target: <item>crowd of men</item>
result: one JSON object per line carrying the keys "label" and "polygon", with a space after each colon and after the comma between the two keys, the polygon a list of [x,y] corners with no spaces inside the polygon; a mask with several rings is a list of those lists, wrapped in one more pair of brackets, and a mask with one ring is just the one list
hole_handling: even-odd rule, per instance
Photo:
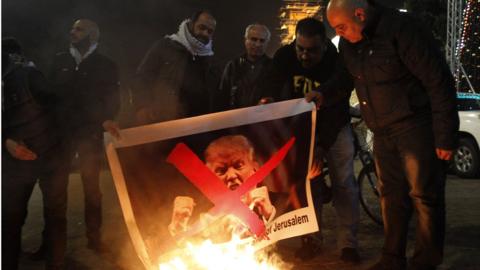
{"label": "crowd of men", "polygon": [[[365,122],[374,133],[374,150],[384,225],[385,242],[380,261],[370,269],[434,269],[442,262],[445,225],[445,172],[441,161],[450,159],[458,126],[453,78],[429,30],[410,17],[366,0],[331,0],[327,9],[328,22],[341,38],[338,51],[327,37],[323,23],[313,18],[300,19],[296,28],[296,40],[278,49],[272,60],[265,52],[272,34],[265,25],[254,23],[245,29],[245,53],[227,63],[221,75],[212,63],[213,53],[212,41],[217,21],[211,12],[200,10],[180,24],[178,32],[160,39],[148,51],[137,70],[132,90],[136,125],[140,125],[302,97],[315,102],[318,109],[316,142],[320,159],[327,160],[332,182],[333,202],[337,215],[337,242],[341,261],[359,263],[358,243],[359,209],[358,191],[353,172],[354,147],[349,114],[349,99],[352,89],[356,89]],[[119,81],[116,63],[97,51],[100,31],[96,23],[87,19],[80,19],[73,24],[70,34],[70,47],[54,56],[52,67],[45,78],[33,64],[25,59],[20,44],[13,38],[2,38],[2,269],[17,269],[21,245],[21,231],[27,212],[28,201],[37,180],[43,193],[45,226],[41,248],[32,255],[32,259],[46,259],[46,269],[65,269],[67,188],[72,159],[77,158],[84,189],[87,247],[99,253],[108,252],[101,235],[102,213],[99,177],[103,152],[102,133],[104,129],[120,139],[119,125],[113,120],[120,109]],[[413,209],[417,216],[415,253],[407,265],[406,259],[406,234]],[[303,238],[304,242],[321,244],[321,233]],[[321,203],[316,203],[317,215],[321,215]],[[319,248],[310,247],[311,252],[320,252]]]}

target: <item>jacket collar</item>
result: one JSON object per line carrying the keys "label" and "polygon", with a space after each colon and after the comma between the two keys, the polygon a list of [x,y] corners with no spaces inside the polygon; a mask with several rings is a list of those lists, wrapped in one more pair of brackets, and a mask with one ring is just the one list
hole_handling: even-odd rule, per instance
{"label": "jacket collar", "polygon": [[78,49],[76,48],[72,45],[70,45],[70,47],[69,51],[71,55],[74,59],[76,63],[77,66],[85,59],[95,51],[98,43],[92,43],[87,52],[82,56]]}
{"label": "jacket collar", "polygon": [[362,32],[363,36],[367,39],[370,39],[374,37],[383,13],[384,13],[386,8],[383,7],[377,4],[370,4],[369,9],[369,13],[367,21],[365,26]]}

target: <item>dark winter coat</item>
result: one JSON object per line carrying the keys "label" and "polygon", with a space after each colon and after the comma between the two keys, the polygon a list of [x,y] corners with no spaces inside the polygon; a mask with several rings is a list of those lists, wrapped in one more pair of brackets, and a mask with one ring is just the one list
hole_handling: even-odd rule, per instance
{"label": "dark winter coat", "polygon": [[138,68],[135,83],[132,90],[132,94],[135,106],[137,110],[143,108],[150,108],[154,110],[155,117],[157,122],[195,116],[213,112],[213,98],[218,88],[219,78],[218,74],[212,66],[212,57],[208,56],[194,56],[181,44],[166,37],[154,43]]}
{"label": "dark winter coat", "polygon": [[458,125],[454,80],[443,56],[435,43],[431,32],[426,30],[418,21],[405,14],[378,6],[373,9],[363,33],[365,38],[357,43],[353,44],[341,38],[339,45],[340,52],[348,70],[353,78],[361,107],[362,114],[368,127],[373,130],[376,136],[401,134],[413,127],[433,123],[436,147],[444,149],[452,149],[454,145],[454,138]]}
{"label": "dark winter coat", "polygon": [[266,79],[266,76],[272,64],[272,59],[265,55],[263,56],[254,63],[249,62],[245,54],[233,60],[228,62],[224,70],[220,86],[220,91],[223,99],[220,105],[223,109],[232,109],[258,105],[260,99],[264,97],[261,91],[260,83]]}
{"label": "dark winter coat", "polygon": [[31,150],[39,156],[47,152],[57,145],[59,141],[56,128],[50,89],[46,80],[42,73],[33,67],[24,65],[15,65],[10,67],[2,77],[2,140],[11,139],[17,142],[22,142]]}
{"label": "dark winter coat", "polygon": [[75,61],[69,52],[63,52],[56,55],[52,65],[50,80],[54,87],[57,98],[57,113],[64,135],[74,135],[81,138],[90,137],[102,138],[103,130],[102,124],[105,120],[114,119],[120,108],[120,93],[117,67],[115,63],[105,56],[94,51],[77,66]]}

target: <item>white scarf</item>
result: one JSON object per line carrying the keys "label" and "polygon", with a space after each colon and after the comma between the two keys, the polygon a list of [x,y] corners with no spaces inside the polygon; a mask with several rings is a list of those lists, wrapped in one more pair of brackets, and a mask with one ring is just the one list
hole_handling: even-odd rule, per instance
{"label": "white scarf", "polygon": [[188,28],[189,19],[185,19],[180,25],[177,33],[171,35],[167,35],[166,37],[178,42],[182,44],[189,51],[195,56],[212,56],[214,53],[212,49],[212,43],[211,39],[207,44],[204,44],[192,36]]}
{"label": "white scarf", "polygon": [[72,45],[70,45],[70,49],[69,50],[71,55],[75,60],[77,66],[93,52],[97,47],[97,44],[99,43],[93,43],[89,48],[86,53],[82,56],[78,49],[76,48]]}

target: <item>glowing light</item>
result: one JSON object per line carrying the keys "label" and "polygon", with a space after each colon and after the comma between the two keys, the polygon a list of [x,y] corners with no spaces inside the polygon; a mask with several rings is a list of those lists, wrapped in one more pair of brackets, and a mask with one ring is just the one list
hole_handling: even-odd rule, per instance
{"label": "glowing light", "polygon": [[280,10],[280,32],[281,42],[283,45],[287,44],[291,42],[295,39],[295,28],[298,21],[305,18],[310,17],[318,18],[321,22],[323,19],[321,13],[323,6],[322,1],[305,0],[301,1],[291,0],[284,0],[284,6]]}
{"label": "glowing light", "polygon": [[292,266],[282,261],[278,255],[272,254],[262,251],[256,251],[253,242],[253,238],[241,239],[237,236],[233,236],[230,242],[219,244],[215,244],[208,240],[196,245],[192,243],[187,243],[184,248],[176,251],[174,256],[167,261],[163,262],[159,265],[159,270],[185,270],[189,269],[208,270],[243,270],[247,269],[258,270],[278,270],[291,269]]}

